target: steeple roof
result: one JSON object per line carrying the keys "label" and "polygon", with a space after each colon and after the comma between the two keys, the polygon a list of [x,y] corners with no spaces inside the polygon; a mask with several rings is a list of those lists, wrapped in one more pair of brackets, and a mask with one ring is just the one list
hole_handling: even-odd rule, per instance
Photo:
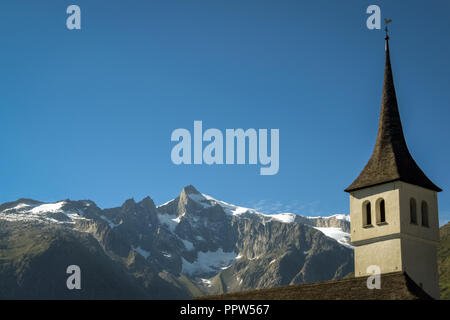
{"label": "steeple roof", "polygon": [[386,35],[386,52],[384,82],[381,109],[377,139],[373,153],[365,167],[357,178],[345,191],[350,192],[367,187],[397,180],[405,182],[433,190],[438,192],[442,190],[433,183],[424,173],[415,162],[409,151],[404,136],[397,101],[394,85],[390,59],[389,42],[389,37]]}

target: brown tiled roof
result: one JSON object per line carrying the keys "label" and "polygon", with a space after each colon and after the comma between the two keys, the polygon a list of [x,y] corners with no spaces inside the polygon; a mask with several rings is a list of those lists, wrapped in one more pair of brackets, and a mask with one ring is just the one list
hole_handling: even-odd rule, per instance
{"label": "brown tiled roof", "polygon": [[367,289],[367,277],[362,277],[299,285],[293,285],[276,288],[253,290],[227,294],[198,297],[199,300],[412,300],[423,299],[427,300],[432,298],[427,294],[405,273],[399,272],[395,273],[381,274],[381,289]]}
{"label": "brown tiled roof", "polygon": [[350,192],[363,188],[388,182],[399,180],[439,192],[443,191],[433,183],[424,173],[415,162],[408,149],[403,133],[394,85],[390,59],[389,44],[389,37],[386,37],[386,53],[385,70],[381,109],[377,139],[373,154],[361,173],[357,178],[345,191]]}

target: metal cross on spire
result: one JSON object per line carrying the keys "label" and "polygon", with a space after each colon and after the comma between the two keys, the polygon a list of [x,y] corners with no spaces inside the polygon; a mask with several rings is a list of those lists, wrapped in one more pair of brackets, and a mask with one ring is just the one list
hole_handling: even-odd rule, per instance
{"label": "metal cross on spire", "polygon": [[388,24],[392,22],[392,19],[386,19],[385,17],[384,21],[385,19],[385,30],[386,34],[385,39],[387,40],[389,39],[388,32]]}

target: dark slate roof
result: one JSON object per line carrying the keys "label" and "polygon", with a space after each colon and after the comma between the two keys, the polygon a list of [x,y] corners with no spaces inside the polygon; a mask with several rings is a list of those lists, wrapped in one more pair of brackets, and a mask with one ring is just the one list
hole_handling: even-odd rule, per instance
{"label": "dark slate roof", "polygon": [[390,59],[389,44],[389,37],[386,37],[386,53],[385,70],[381,109],[377,139],[373,153],[370,159],[358,177],[345,191],[349,192],[375,185],[398,180],[436,191],[442,191],[424,173],[415,162],[408,149],[403,133],[394,85]]}
{"label": "dark slate roof", "polygon": [[401,272],[381,274],[381,289],[367,289],[367,277],[361,277],[316,283],[297,285],[293,285],[276,288],[253,290],[227,294],[198,297],[197,300],[419,300],[428,300],[432,299],[429,295],[422,290],[406,273]]}

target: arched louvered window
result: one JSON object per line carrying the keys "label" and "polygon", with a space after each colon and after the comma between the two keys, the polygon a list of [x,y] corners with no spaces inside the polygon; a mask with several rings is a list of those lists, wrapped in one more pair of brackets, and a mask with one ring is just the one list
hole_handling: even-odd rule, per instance
{"label": "arched louvered window", "polygon": [[369,226],[372,224],[371,213],[371,204],[369,201],[365,201],[363,205],[363,226]]}
{"label": "arched louvered window", "polygon": [[426,202],[424,201],[422,201],[421,208],[421,214],[422,226],[429,227],[428,212],[428,206]]}
{"label": "arched louvered window", "polygon": [[385,204],[385,200],[383,199],[379,199],[377,202],[377,223],[380,224],[385,223],[386,221],[386,215]]}
{"label": "arched louvered window", "polygon": [[417,224],[417,209],[416,200],[413,198],[411,198],[410,201],[410,223],[413,224]]}

